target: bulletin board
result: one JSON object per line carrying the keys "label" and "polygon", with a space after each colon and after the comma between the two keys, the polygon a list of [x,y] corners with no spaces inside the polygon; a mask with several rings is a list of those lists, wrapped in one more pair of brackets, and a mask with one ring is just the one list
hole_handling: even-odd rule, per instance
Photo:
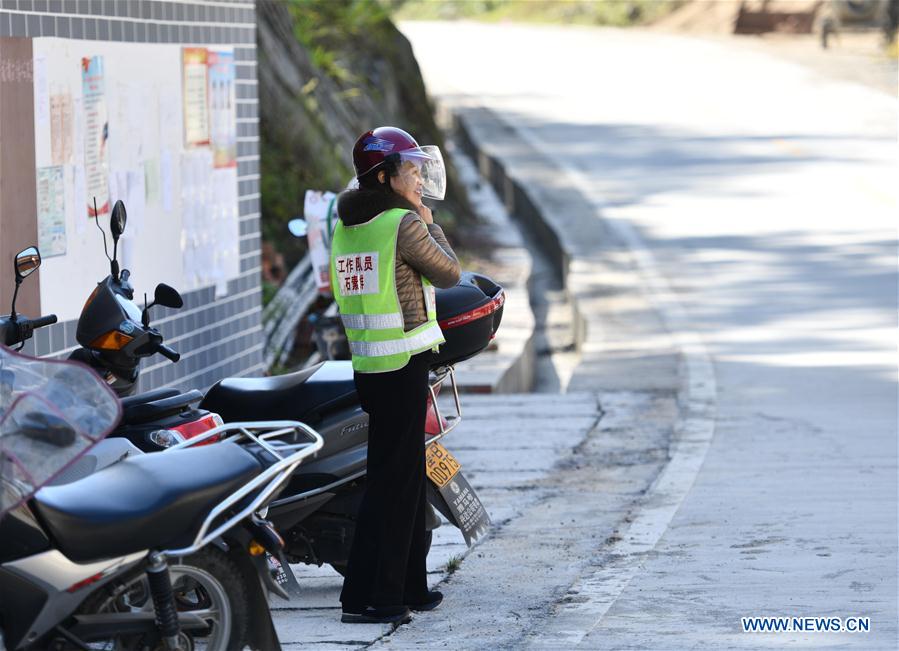
{"label": "bulletin board", "polygon": [[64,320],[76,319],[92,286],[110,272],[97,224],[107,231],[111,207],[118,198],[124,201],[129,219],[119,249],[120,265],[131,270],[137,299],[163,281],[184,292],[213,285],[220,296],[226,292],[227,281],[239,275],[239,239],[233,51],[229,48],[191,48],[178,45],[119,43],[36,37],[33,41],[35,138],[38,239],[44,261],[40,281],[42,305]]}

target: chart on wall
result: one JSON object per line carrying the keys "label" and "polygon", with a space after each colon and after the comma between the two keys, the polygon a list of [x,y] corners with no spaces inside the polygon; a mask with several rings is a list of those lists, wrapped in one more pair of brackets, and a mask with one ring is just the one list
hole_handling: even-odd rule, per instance
{"label": "chart on wall", "polygon": [[103,58],[99,56],[82,58],[82,99],[84,115],[84,158],[88,217],[96,217],[108,214],[110,210],[108,180],[108,144],[109,130],[105,92],[105,80],[103,70]]}
{"label": "chart on wall", "polygon": [[208,50],[211,139],[214,167],[218,169],[236,167],[237,142],[236,137],[235,82],[234,52],[219,50]]}

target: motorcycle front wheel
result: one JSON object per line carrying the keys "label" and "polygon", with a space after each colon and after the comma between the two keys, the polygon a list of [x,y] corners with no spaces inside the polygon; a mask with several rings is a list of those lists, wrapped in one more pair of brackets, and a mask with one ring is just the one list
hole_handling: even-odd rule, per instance
{"label": "motorcycle front wheel", "polygon": [[[201,631],[182,631],[181,635],[191,651],[240,651],[244,646],[249,625],[249,601],[238,569],[224,553],[215,548],[206,548],[188,557],[170,560],[170,573],[177,611],[201,616],[209,627]],[[87,613],[120,613],[153,612],[153,604],[145,574],[140,574],[111,592],[105,592],[90,600],[81,611]],[[91,648],[127,651],[147,648],[147,641],[144,636],[124,635],[108,641],[106,645],[95,646],[91,644]]]}

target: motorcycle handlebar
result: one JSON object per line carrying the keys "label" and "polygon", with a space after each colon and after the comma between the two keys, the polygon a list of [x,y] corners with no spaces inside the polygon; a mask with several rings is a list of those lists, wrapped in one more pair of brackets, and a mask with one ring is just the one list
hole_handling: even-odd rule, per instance
{"label": "motorcycle handlebar", "polygon": [[180,353],[179,353],[170,347],[164,344],[160,344],[158,351],[159,353],[173,362],[178,362],[180,359]]}
{"label": "motorcycle handlebar", "polygon": [[0,342],[7,346],[14,346],[22,343],[31,338],[35,329],[56,323],[57,319],[56,315],[49,315],[32,320],[22,315],[18,315],[14,321],[10,316],[4,316],[0,317]]}
{"label": "motorcycle handlebar", "polygon": [[51,314],[46,316],[40,317],[31,321],[32,327],[37,328],[44,327],[56,323],[58,319],[55,314]]}

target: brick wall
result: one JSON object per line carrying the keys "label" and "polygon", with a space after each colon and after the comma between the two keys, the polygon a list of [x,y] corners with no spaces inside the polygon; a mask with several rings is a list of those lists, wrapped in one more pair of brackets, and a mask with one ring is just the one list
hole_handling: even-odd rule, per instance
{"label": "brick wall", "polygon": [[[0,0],[0,37],[54,37],[125,42],[233,46],[236,66],[238,184],[240,225],[240,277],[229,281],[226,295],[216,299],[212,286],[184,294],[185,304],[181,310],[153,309],[154,322],[171,346],[182,352],[182,360],[175,365],[157,355],[144,362],[140,390],[168,385],[183,388],[205,388],[224,376],[262,373],[261,289],[260,282],[261,249],[258,113],[254,3],[243,0],[217,0],[190,2],[172,2],[160,0]],[[26,350],[32,354],[65,356],[77,346],[75,339],[76,321],[68,321],[38,331]],[[72,288],[87,296],[92,287]],[[52,312],[52,305],[44,305],[43,312]],[[4,272],[0,278],[10,280]]]}

